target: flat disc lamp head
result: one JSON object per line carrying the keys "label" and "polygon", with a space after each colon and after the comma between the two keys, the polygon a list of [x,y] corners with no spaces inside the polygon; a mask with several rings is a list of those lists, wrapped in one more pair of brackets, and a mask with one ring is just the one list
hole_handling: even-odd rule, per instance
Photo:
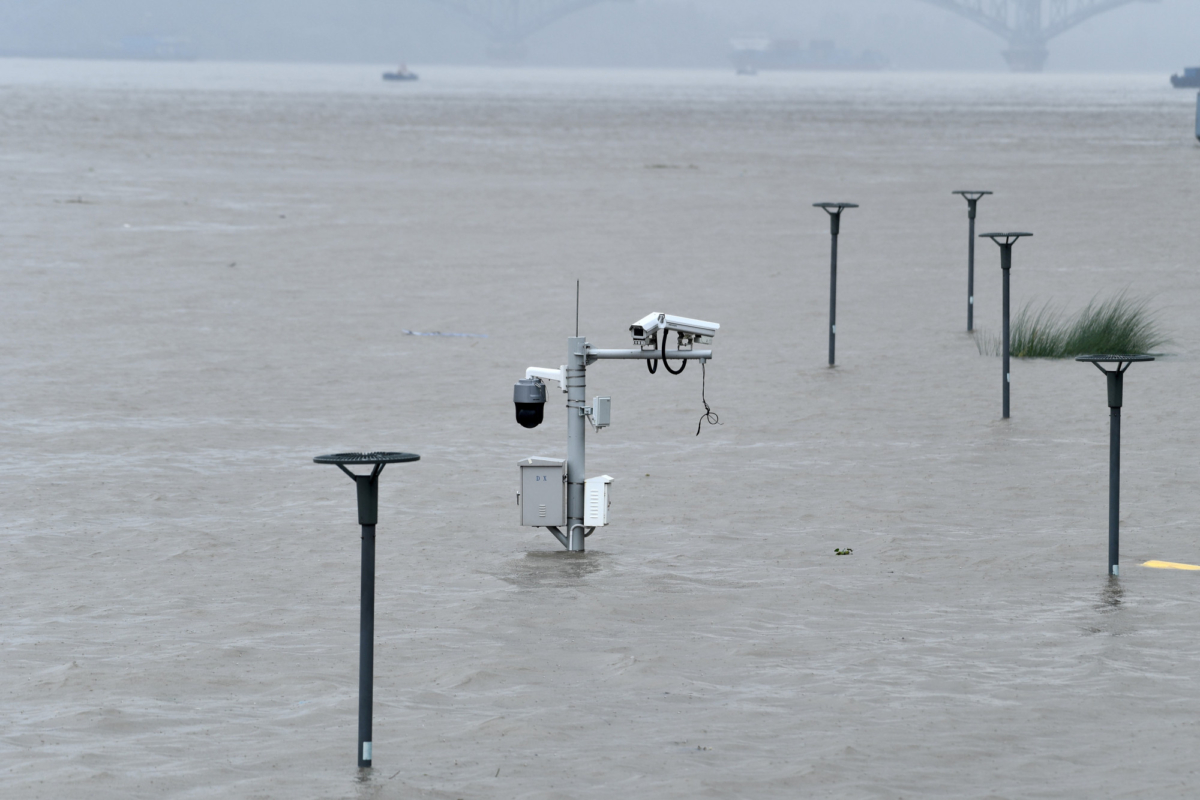
{"label": "flat disc lamp head", "polygon": [[[340,453],[317,456],[313,459],[314,463],[335,465],[351,478],[357,482],[359,478],[369,478],[372,482],[379,475],[387,464],[412,462],[420,460],[420,455],[411,453],[399,452],[374,451],[362,453]],[[368,465],[374,467],[369,476],[356,475],[348,469],[346,465]]]}
{"label": "flat disc lamp head", "polygon": [[980,234],[978,238],[986,238],[990,239],[1002,247],[1010,246],[1022,237],[1032,237],[1034,234],[1027,232],[992,232]]}
{"label": "flat disc lamp head", "polygon": [[314,463],[340,465],[368,464],[372,465],[410,462],[420,460],[420,456],[416,454],[399,452],[381,452],[355,453],[343,453],[318,456],[314,458]]}
{"label": "flat disc lamp head", "polygon": [[1094,354],[1076,356],[1076,361],[1093,363],[1100,371],[1108,372],[1100,364],[1111,363],[1117,364],[1117,371],[1124,372],[1133,362],[1148,362],[1156,360],[1154,356],[1141,354],[1135,355],[1123,354],[1125,355]]}

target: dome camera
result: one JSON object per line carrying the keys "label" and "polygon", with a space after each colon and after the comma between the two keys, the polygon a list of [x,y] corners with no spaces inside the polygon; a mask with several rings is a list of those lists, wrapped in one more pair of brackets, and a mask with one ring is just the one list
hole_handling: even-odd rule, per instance
{"label": "dome camera", "polygon": [[514,400],[516,421],[525,428],[533,429],[543,422],[546,399],[546,390],[545,385],[539,378],[527,378],[518,381],[514,386]]}

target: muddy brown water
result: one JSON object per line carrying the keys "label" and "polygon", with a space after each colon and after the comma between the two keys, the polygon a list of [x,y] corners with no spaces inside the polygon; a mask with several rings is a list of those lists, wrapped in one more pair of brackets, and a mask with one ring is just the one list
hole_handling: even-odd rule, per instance
{"label": "muddy brown water", "polygon": [[[1148,559],[1200,564],[1199,366],[1200,149],[1192,135],[1193,97],[1156,76],[848,75],[425,70],[418,85],[383,85],[373,67],[1,61],[0,549],[0,791],[12,798],[1194,797],[1200,732],[1198,575],[1139,567]],[[1151,298],[1172,338],[1166,358],[1131,369],[1125,391],[1122,577],[1106,578],[1107,413],[1103,380],[1086,364],[1015,361],[1012,420],[1000,421],[1000,360],[979,354],[965,328],[965,204],[951,190],[993,189],[981,204],[980,229],[1033,230],[1014,252],[1014,304],[1052,299],[1070,308],[1124,288]],[[613,474],[612,523],[572,556],[546,533],[517,526],[517,460],[564,454],[561,396],[552,390],[546,425],[528,432],[512,421],[511,386],[528,365],[561,365],[582,280],[581,330],[598,347],[626,347],[628,325],[653,310],[720,321],[706,393],[722,424],[694,432],[702,411],[699,369],[674,377],[623,361],[593,365],[588,389],[613,396],[613,427],[589,438],[588,474]],[[350,481],[312,456],[355,449],[402,449],[423,457],[383,472],[378,549],[374,770],[355,770],[358,543]],[[813,201],[858,201],[842,222],[837,368],[825,368],[828,224]],[[980,243],[976,324],[998,330],[1000,277],[996,247]],[[482,333],[487,338],[417,337],[403,331]]]}

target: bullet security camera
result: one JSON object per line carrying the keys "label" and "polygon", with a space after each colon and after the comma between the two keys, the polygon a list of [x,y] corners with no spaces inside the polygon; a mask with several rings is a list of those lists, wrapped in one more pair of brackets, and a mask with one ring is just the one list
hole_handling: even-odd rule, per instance
{"label": "bullet security camera", "polygon": [[544,408],[546,401],[546,390],[545,385],[539,378],[527,378],[518,381],[514,386],[514,400],[516,421],[525,428],[535,428],[542,423],[544,416]]}
{"label": "bullet security camera", "polygon": [[716,323],[653,312],[630,326],[630,330],[634,343],[646,348],[652,348],[658,343],[658,331],[674,331],[679,335],[681,347],[689,346],[693,342],[699,342],[703,344],[710,344],[720,325]]}

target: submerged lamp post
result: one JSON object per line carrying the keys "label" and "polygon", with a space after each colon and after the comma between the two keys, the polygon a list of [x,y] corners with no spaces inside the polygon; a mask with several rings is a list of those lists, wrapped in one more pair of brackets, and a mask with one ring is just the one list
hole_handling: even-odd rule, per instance
{"label": "submerged lamp post", "polygon": [[[375,537],[378,508],[378,478],[386,464],[417,461],[421,457],[417,454],[394,452],[372,452],[368,453],[344,453],[314,457],[315,463],[336,465],[356,483],[359,520],[362,530],[360,614],[359,712],[358,717],[358,767],[372,767],[373,643],[374,621]],[[355,474],[346,468],[348,464],[369,465],[373,467],[371,473],[364,475]]]}
{"label": "submerged lamp post", "polygon": [[959,190],[951,193],[964,197],[968,204],[969,233],[968,240],[968,297],[967,320],[967,332],[973,332],[974,280],[975,245],[975,222],[977,214],[977,203],[984,196],[994,194],[990,191],[977,191]]}
{"label": "submerged lamp post", "polygon": [[[1123,375],[1133,362],[1155,361],[1154,357],[1146,355],[1086,355],[1076,357],[1077,361],[1093,363],[1107,378],[1108,403],[1110,410],[1110,464],[1109,511],[1108,575],[1119,576],[1119,506],[1121,410],[1123,398]],[[1100,363],[1115,363],[1117,368],[1110,370],[1104,369]]]}
{"label": "submerged lamp post", "polygon": [[858,204],[841,202],[837,203],[826,202],[815,203],[814,207],[821,208],[827,212],[830,218],[831,248],[830,316],[828,365],[832,367],[835,363],[836,305],[837,262],[838,252],[838,238],[840,231],[840,220],[842,212],[848,208],[858,208]]}
{"label": "submerged lamp post", "polygon": [[1021,237],[1031,237],[1033,233],[1021,232],[1011,232],[1007,233],[985,233],[979,237],[992,239],[1001,248],[1001,266],[1003,275],[1002,328],[1003,392],[1003,418],[1007,420],[1010,416],[1010,281],[1009,277],[1012,261],[1012,247]]}

